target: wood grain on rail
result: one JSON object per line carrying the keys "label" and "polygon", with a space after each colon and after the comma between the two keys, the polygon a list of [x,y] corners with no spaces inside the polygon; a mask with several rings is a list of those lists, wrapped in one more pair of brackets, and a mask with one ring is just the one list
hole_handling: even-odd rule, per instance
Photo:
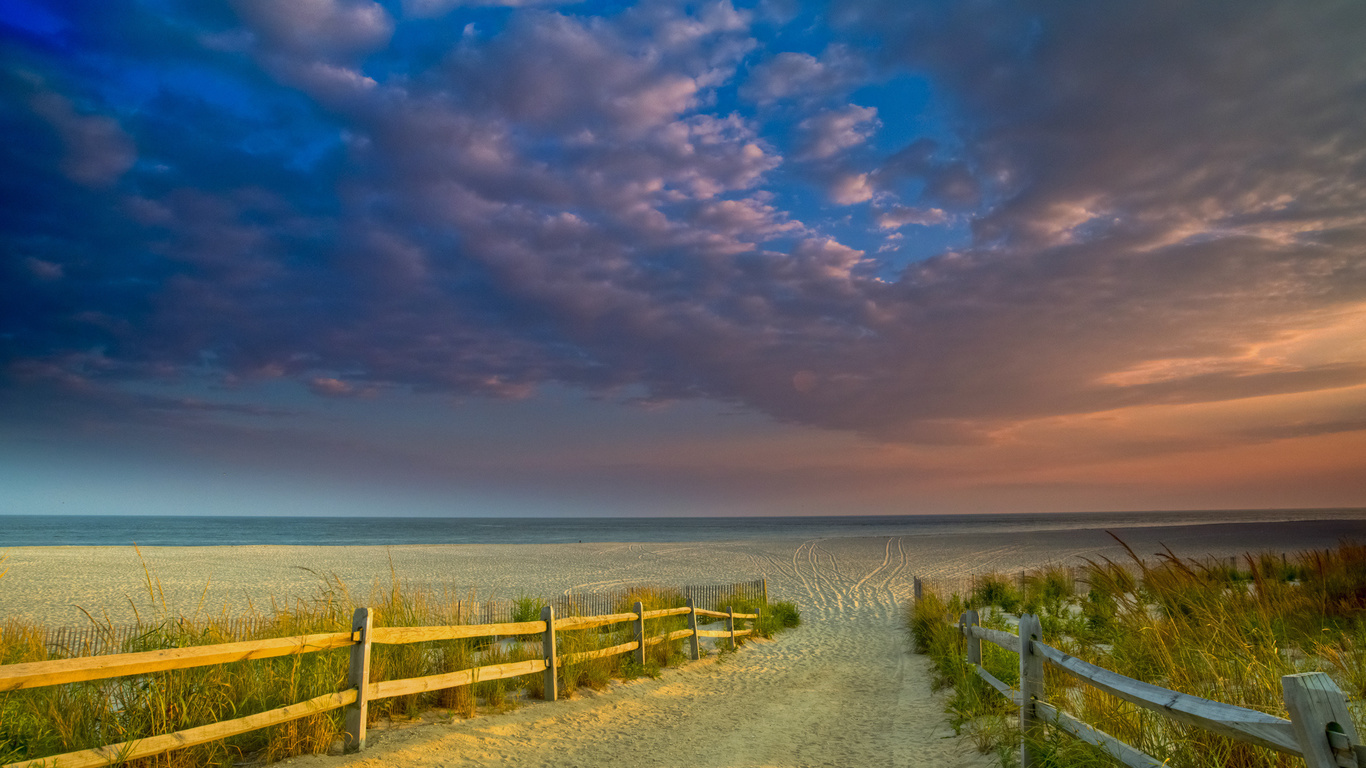
{"label": "wood grain on rail", "polygon": [[[724,612],[701,609],[696,609],[696,613],[699,615],[721,618],[729,618],[732,614]],[[758,618],[758,614],[750,614],[736,613],[732,616],[737,619],[754,619]]]}
{"label": "wood grain on rail", "polygon": [[1043,718],[1055,726],[1084,741],[1098,747],[1129,768],[1163,768],[1166,764],[1096,728],[1073,717],[1044,702],[1036,702],[1035,706]]}
{"label": "wood grain on rail", "polygon": [[369,684],[369,700],[382,699],[467,685],[477,682],[494,680],[542,672],[547,668],[544,659],[533,659],[525,661],[486,666],[436,675],[375,683]]}
{"label": "wood grain on rail", "polygon": [[663,634],[648,638],[645,641],[647,646],[653,645],[664,642],[687,638],[692,635],[692,630],[682,629],[669,633]]}
{"label": "wood grain on rail", "polygon": [[980,626],[972,626],[967,629],[972,635],[980,639],[988,641],[1008,650],[1018,653],[1020,648],[1020,641],[1018,636],[1010,633]]}
{"label": "wood grain on rail", "polygon": [[9,764],[4,768],[33,768],[57,766],[61,768],[99,768],[186,747],[202,744],[286,722],[310,715],[341,708],[356,700],[357,694],[355,688],[341,692],[327,694],[296,704],[232,720],[214,723],[169,734],[145,738],[86,750]]}
{"label": "wood grain on rail", "polygon": [[612,656],[636,650],[639,646],[639,642],[632,641],[607,648],[561,655],[561,663],[573,663]]}
{"label": "wood grain on rail", "polygon": [[1035,642],[1034,647],[1037,653],[1070,676],[1127,701],[1161,713],[1175,720],[1204,728],[1213,732],[1297,756],[1302,753],[1297,743],[1291,722],[1254,710],[1192,696],[1133,679],[1078,659],[1042,643]]}
{"label": "wood grain on rail", "polygon": [[681,607],[677,608],[673,608],[644,611],[643,618],[648,619],[679,615],[685,615],[692,610],[687,607]]}
{"label": "wood grain on rail", "polygon": [[371,642],[377,644],[402,644],[495,636],[505,636],[540,633],[545,631],[545,623],[541,621],[494,624],[458,625],[427,627],[377,627],[372,630]]}
{"label": "wood grain on rail", "polygon": [[1021,704],[1021,696],[1019,692],[996,677],[979,665],[974,664],[973,668],[977,675],[1017,706]]}
{"label": "wood grain on rail", "polygon": [[0,666],[0,692],[67,683],[98,680],[137,674],[221,664],[253,659],[268,658],[345,647],[354,643],[350,632],[309,635],[133,653],[25,663]]}
{"label": "wood grain on rail", "polygon": [[570,617],[555,619],[555,630],[577,630],[633,621],[639,617],[634,613],[619,613],[598,616]]}

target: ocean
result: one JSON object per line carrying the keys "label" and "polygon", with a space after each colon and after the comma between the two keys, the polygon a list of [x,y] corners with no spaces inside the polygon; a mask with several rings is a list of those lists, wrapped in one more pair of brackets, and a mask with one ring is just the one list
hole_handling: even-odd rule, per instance
{"label": "ocean", "polygon": [[738,541],[783,538],[826,538],[1041,532],[1087,529],[1159,527],[1209,523],[1263,523],[1316,520],[1366,520],[1366,509],[1171,511],[1032,514],[772,517],[623,518],[491,518],[108,516],[0,515],[0,548],[31,546],[129,546],[317,545],[322,546],[390,545]]}

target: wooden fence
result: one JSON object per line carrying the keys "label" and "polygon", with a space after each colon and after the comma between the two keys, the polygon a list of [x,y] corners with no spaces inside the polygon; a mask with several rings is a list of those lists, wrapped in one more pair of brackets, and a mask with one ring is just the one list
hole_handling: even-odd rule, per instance
{"label": "wooden fence", "polygon": [[[978,613],[971,609],[960,616],[959,628],[966,641],[966,655],[976,674],[1019,708],[1022,768],[1032,768],[1037,762],[1030,743],[1040,743],[1042,726],[1047,723],[1106,752],[1126,766],[1134,768],[1160,768],[1164,763],[1058,709],[1046,701],[1043,665],[1050,664],[1080,682],[1171,719],[1235,739],[1306,759],[1307,768],[1366,768],[1366,747],[1362,746],[1343,695],[1327,674],[1316,672],[1283,676],[1284,701],[1291,718],[1287,720],[1254,710],[1192,696],[1129,678],[1063,653],[1043,642],[1040,622],[1036,614],[1021,615],[1017,635],[980,626]],[[982,663],[980,642],[985,640],[1019,655],[1019,689],[1014,689],[985,670]]]}
{"label": "wooden fence", "polygon": [[[641,584],[591,592],[568,592],[542,601],[554,608],[561,616],[611,613],[633,595],[643,592],[678,594],[703,609],[718,610],[734,599],[763,604],[767,603],[767,579],[762,579],[719,585],[664,586],[655,584]],[[48,628],[43,641],[50,654],[68,657],[110,654],[125,651],[150,632],[160,629],[162,625],[99,625],[91,623],[81,627]],[[517,599],[500,599],[457,601],[456,613],[474,624],[510,623],[516,620]],[[219,625],[230,637],[257,634],[269,630],[273,621],[268,617],[239,617]],[[206,628],[192,623],[191,630]]]}
{"label": "wooden fence", "polygon": [[[691,660],[700,658],[699,637],[723,639],[733,651],[737,638],[752,634],[760,615],[701,608],[689,596],[686,607],[647,611],[636,601],[631,612],[557,618],[554,605],[544,606],[540,620],[431,627],[373,627],[369,608],[356,609],[350,631],[141,652],[73,658],[0,666],[0,692],[207,666],[344,648],[351,649],[347,689],[257,714],[127,742],[9,764],[3,768],[37,768],[59,764],[63,768],[98,768],[214,741],[345,707],[345,737],[349,752],[365,748],[368,702],[530,674],[544,674],[545,700],[558,699],[557,669],[565,664],[634,652],[637,664],[644,665],[646,648],[657,643],[688,639]],[[478,667],[417,678],[369,682],[371,650],[374,644],[402,645],[425,642],[541,633],[544,658]],[[558,654],[555,633],[608,626],[628,622],[634,623],[633,641],[607,648],[571,654]],[[686,615],[689,628],[652,636],[646,634],[647,620]],[[725,630],[699,630],[698,617],[725,619]],[[737,628],[737,620],[754,622],[750,629]]]}

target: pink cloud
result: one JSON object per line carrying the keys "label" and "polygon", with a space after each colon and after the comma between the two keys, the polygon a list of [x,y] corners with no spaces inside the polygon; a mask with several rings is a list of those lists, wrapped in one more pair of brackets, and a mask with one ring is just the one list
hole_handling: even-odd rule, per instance
{"label": "pink cloud", "polygon": [[875,191],[866,172],[861,174],[848,174],[842,175],[833,181],[827,192],[831,200],[839,205],[852,205],[870,200],[873,196]]}
{"label": "pink cloud", "polygon": [[803,52],[782,52],[755,66],[740,90],[742,96],[756,102],[765,103],[794,98],[802,99],[821,98],[839,92],[861,75],[866,65],[845,46],[833,43],[818,57]]}
{"label": "pink cloud", "polygon": [[347,56],[376,50],[387,45],[394,29],[393,21],[383,7],[369,0],[292,0],[288,2],[275,2],[271,0],[234,0],[234,6],[251,28],[260,35],[272,46],[294,54],[329,56]]}
{"label": "pink cloud", "polygon": [[823,111],[802,121],[797,129],[804,134],[801,148],[798,153],[798,159],[816,160],[829,158],[838,153],[861,144],[872,137],[881,124],[877,119],[877,109],[850,104],[843,109]]}
{"label": "pink cloud", "polygon": [[883,229],[896,229],[911,224],[923,226],[929,226],[944,223],[949,219],[943,210],[936,208],[917,208],[901,206],[895,206],[877,214],[877,220],[878,226]]}

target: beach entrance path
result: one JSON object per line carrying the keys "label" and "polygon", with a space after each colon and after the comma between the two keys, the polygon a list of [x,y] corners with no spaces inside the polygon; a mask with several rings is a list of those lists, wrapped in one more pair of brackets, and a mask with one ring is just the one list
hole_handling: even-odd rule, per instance
{"label": "beach entrance path", "polygon": [[772,596],[796,599],[803,613],[803,625],[772,642],[753,642],[734,655],[711,657],[665,673],[660,679],[618,684],[600,693],[580,690],[571,701],[529,703],[513,712],[415,728],[373,731],[372,746],[359,756],[297,758],[290,762],[310,768],[370,767],[427,768],[466,766],[687,766],[691,767],[784,766],[987,768],[995,761],[977,752],[947,724],[941,697],[931,692],[928,660],[910,653],[898,618],[912,579],[906,548],[894,538],[727,544],[733,556],[748,557],[768,577]]}

